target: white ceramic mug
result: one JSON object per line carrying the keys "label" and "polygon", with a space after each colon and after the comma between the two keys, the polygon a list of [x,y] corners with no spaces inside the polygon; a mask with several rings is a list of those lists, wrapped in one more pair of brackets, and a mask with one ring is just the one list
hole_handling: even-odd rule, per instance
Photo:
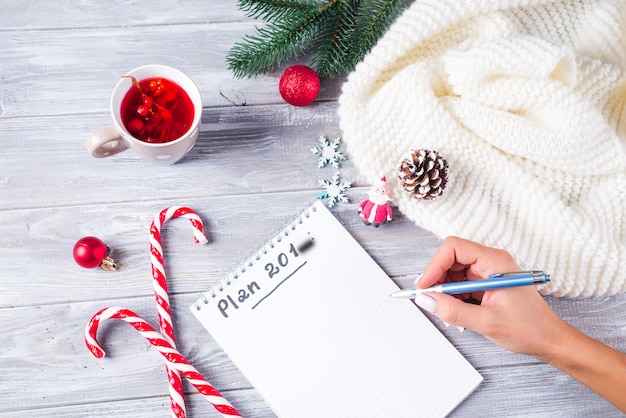
{"label": "white ceramic mug", "polygon": [[164,143],[151,143],[143,141],[133,136],[123,125],[121,113],[122,101],[129,90],[135,87],[131,78],[127,77],[120,78],[113,91],[110,102],[110,109],[114,124],[100,129],[92,134],[87,141],[88,150],[95,158],[102,158],[112,156],[130,148],[145,160],[164,165],[174,164],[185,156],[194,146],[198,136],[200,128],[202,109],[202,101],[200,93],[194,82],[183,72],[168,66],[154,64],[136,68],[127,74],[139,81],[157,77],[166,79],[177,83],[188,95],[194,107],[194,114],[192,123],[189,129],[180,138]]}

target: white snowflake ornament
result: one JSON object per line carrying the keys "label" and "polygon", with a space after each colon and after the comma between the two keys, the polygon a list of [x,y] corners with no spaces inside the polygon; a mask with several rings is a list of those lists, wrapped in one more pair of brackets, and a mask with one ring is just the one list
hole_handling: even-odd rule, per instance
{"label": "white snowflake ornament", "polygon": [[351,182],[344,182],[340,181],[338,173],[333,176],[332,180],[319,180],[319,184],[323,187],[323,192],[317,196],[319,200],[320,199],[326,199],[326,203],[328,207],[332,207],[338,202],[348,203],[348,198],[344,193],[347,189],[351,187]]}
{"label": "white snowflake ornament", "polygon": [[331,141],[325,136],[320,136],[319,140],[320,144],[317,148],[311,148],[311,152],[319,157],[318,163],[318,167],[322,168],[329,164],[335,168],[339,168],[339,162],[347,159],[338,149],[342,139],[339,136]]}

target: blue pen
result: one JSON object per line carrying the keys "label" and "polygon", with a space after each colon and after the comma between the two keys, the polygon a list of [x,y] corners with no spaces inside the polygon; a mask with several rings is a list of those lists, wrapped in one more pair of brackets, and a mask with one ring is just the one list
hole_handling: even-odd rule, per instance
{"label": "blue pen", "polygon": [[414,288],[401,290],[391,294],[391,297],[398,298],[413,298],[419,294],[429,292],[437,292],[451,295],[456,294],[468,293],[498,289],[525,286],[544,284],[550,281],[550,275],[542,271],[534,270],[532,271],[526,271],[492,274],[488,278],[480,280],[473,280],[457,282],[450,282],[423,289]]}

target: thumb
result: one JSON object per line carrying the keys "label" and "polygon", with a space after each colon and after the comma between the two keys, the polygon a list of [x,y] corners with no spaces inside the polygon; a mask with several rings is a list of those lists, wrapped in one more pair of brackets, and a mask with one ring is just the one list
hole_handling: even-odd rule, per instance
{"label": "thumb", "polygon": [[484,322],[483,316],[487,314],[480,306],[464,302],[461,300],[452,296],[441,293],[431,292],[419,295],[415,299],[416,304],[429,312],[434,314],[446,323],[454,325],[458,327],[468,328],[474,330]]}

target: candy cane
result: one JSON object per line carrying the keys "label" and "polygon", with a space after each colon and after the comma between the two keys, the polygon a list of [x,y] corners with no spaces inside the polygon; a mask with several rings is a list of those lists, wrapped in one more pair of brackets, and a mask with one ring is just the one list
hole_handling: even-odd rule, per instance
{"label": "candy cane", "polygon": [[[153,282],[161,333],[172,347],[176,347],[170,307],[161,241],[161,228],[166,221],[174,217],[185,217],[192,223],[195,243],[204,244],[207,240],[203,232],[203,224],[198,215],[191,209],[177,206],[162,210],[154,219],[150,228],[150,246]],[[186,414],[182,384],[180,376],[177,370],[166,363],[166,369],[168,377],[172,415],[176,418],[185,418]]]}
{"label": "candy cane", "polygon": [[166,363],[185,377],[214,407],[223,417],[240,417],[238,411],[212,386],[206,380],[187,360],[183,355],[178,352],[166,338],[159,333],[147,322],[132,311],[124,308],[116,307],[103,308],[92,316],[85,329],[85,342],[90,352],[97,358],[105,357],[105,352],[96,339],[97,332],[100,322],[110,319],[120,319],[130,324],[166,359]]}

